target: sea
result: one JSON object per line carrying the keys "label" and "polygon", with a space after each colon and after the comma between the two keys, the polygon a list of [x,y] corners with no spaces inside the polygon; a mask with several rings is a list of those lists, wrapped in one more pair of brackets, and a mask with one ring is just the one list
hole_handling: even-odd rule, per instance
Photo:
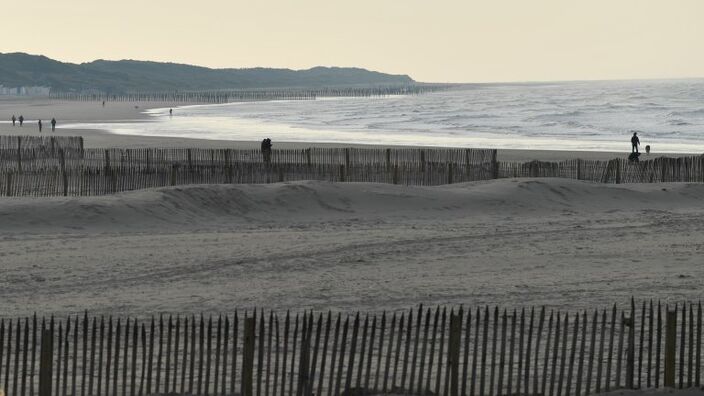
{"label": "sea", "polygon": [[418,95],[363,98],[325,98],[316,100],[253,102],[175,107],[171,117],[168,108],[146,110],[151,117],[149,121],[76,125],[71,127],[96,128],[119,134],[245,141],[258,141],[267,137],[276,142],[312,142],[414,146],[430,146],[549,150],[603,151],[630,151],[630,138],[636,132],[643,146],[650,145],[654,153],[704,153],[704,79],[654,80],[523,83],[468,84],[445,91]]}

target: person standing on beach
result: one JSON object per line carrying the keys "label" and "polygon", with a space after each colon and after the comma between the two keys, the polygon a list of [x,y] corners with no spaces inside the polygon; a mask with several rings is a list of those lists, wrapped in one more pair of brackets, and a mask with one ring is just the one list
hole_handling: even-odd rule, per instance
{"label": "person standing on beach", "polygon": [[638,147],[640,143],[637,133],[634,132],[632,138],[631,137],[632,148],[632,152],[638,153],[639,152]]}
{"label": "person standing on beach", "polygon": [[39,131],[41,134],[42,130],[42,125],[43,127],[42,123],[41,118],[39,121],[38,119],[38,125]]}
{"label": "person standing on beach", "polygon": [[16,122],[16,118],[14,114],[13,114],[11,119],[12,123],[13,128],[14,127]]}
{"label": "person standing on beach", "polygon": [[170,116],[174,115],[173,114],[173,110],[171,108],[169,111]]}
{"label": "person standing on beach", "polygon": [[55,132],[56,123],[57,123],[55,118],[52,118],[51,123],[52,128],[52,132]]}
{"label": "person standing on beach", "polygon": [[262,141],[261,145],[261,149],[263,156],[264,163],[270,163],[271,159],[272,147],[271,138],[267,138]]}
{"label": "person standing on beach", "polygon": [[20,126],[21,128],[23,125],[24,118],[23,115],[20,115],[18,119]]}

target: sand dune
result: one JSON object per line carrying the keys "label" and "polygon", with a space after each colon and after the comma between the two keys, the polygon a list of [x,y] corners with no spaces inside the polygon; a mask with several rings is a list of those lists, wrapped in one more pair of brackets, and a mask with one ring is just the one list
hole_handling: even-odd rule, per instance
{"label": "sand dune", "polygon": [[556,179],[519,179],[430,187],[310,182],[263,185],[194,186],[140,191],[101,197],[41,199],[0,198],[0,260],[4,264],[0,282],[6,315],[25,315],[28,309],[58,314],[82,311],[140,314],[218,311],[225,308],[263,306],[279,309],[399,309],[419,303],[503,304],[510,307],[539,303],[571,310],[628,301],[629,297],[673,299],[700,297],[701,264],[704,186],[683,184],[603,185]]}
{"label": "sand dune", "polygon": [[674,208],[683,210],[700,208],[704,185],[688,184],[603,185],[563,179],[514,179],[430,187],[414,187],[361,183],[339,184],[312,181],[261,185],[210,185],[152,189],[101,197],[39,199],[21,198],[0,200],[0,231],[8,233],[87,232],[148,231],[167,227],[171,230],[241,226],[256,227],[271,225],[282,226],[343,221],[365,222],[458,220],[463,218],[505,215],[528,217],[543,213],[550,214],[659,210]]}

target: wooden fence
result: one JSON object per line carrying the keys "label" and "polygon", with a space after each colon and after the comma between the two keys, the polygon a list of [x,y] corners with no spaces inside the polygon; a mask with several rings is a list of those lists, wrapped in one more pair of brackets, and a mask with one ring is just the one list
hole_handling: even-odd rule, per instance
{"label": "wooden fence", "polygon": [[556,162],[549,162],[535,161],[522,163],[510,162],[500,162],[498,173],[499,178],[522,177],[554,177],[576,179],[604,183],[642,183],[665,182],[704,182],[704,156],[690,156],[677,158],[661,157],[637,162],[633,162],[623,159],[615,159],[604,161],[579,159]]}
{"label": "wooden fence", "polygon": [[602,161],[578,159],[558,162],[533,161],[522,163],[497,161],[497,151],[489,149],[410,149],[321,148],[273,150],[270,156],[264,156],[260,150],[222,149],[84,149],[82,138],[42,137],[0,137],[0,196],[80,196],[101,195],[147,188],[196,184],[239,184],[315,180],[337,182],[365,182],[428,186],[513,177],[557,177],[605,183],[704,182],[704,156],[673,158],[662,157],[638,162],[617,159]]}
{"label": "wooden fence", "polygon": [[316,180],[342,182],[370,182],[415,185],[435,185],[495,178],[497,166],[495,150],[458,149],[389,149],[322,148],[298,150],[274,150],[267,161],[259,150],[211,149],[95,149],[50,151],[41,149],[16,149],[0,150],[0,196],[50,196],[99,195],[146,188],[192,184],[266,183],[303,180]]}
{"label": "wooden fence", "polygon": [[33,317],[0,321],[0,383],[9,395],[140,395],[163,394],[274,396],[405,394],[467,396],[527,394],[553,396],[585,395],[625,388],[693,387],[701,385],[702,303],[666,305],[646,301],[627,307],[569,313],[538,308],[509,310],[486,306],[473,309],[422,306],[403,312],[362,314],[245,312],[216,316],[162,316],[150,319],[74,316],[63,319]]}
{"label": "wooden fence", "polygon": [[368,97],[398,95],[415,95],[449,89],[456,85],[446,84],[404,84],[400,85],[388,85],[365,87],[331,87],[309,88],[225,90],[199,91],[145,92],[137,92],[116,94],[98,93],[54,92],[50,93],[51,98],[61,100],[91,101],[132,102],[141,101],[182,102],[221,103],[280,100],[312,100],[325,97]]}
{"label": "wooden fence", "polygon": [[52,137],[44,136],[16,136],[12,135],[4,136],[0,135],[0,150],[5,151],[11,151],[16,150],[20,153],[24,151],[35,151],[39,152],[41,156],[48,157],[54,157],[58,155],[58,149],[77,151],[83,150],[83,137],[61,136]]}

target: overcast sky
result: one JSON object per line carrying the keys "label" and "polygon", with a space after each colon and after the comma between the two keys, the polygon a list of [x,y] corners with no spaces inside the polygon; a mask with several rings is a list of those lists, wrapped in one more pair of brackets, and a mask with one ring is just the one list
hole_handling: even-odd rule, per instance
{"label": "overcast sky", "polygon": [[99,59],[131,59],[169,61],[215,67],[282,67],[298,69],[319,65],[334,66],[356,66],[392,73],[407,74],[419,81],[463,82],[704,77],[704,0],[328,0],[171,0],[3,0],[0,28],[0,52],[22,51],[77,63]]}

